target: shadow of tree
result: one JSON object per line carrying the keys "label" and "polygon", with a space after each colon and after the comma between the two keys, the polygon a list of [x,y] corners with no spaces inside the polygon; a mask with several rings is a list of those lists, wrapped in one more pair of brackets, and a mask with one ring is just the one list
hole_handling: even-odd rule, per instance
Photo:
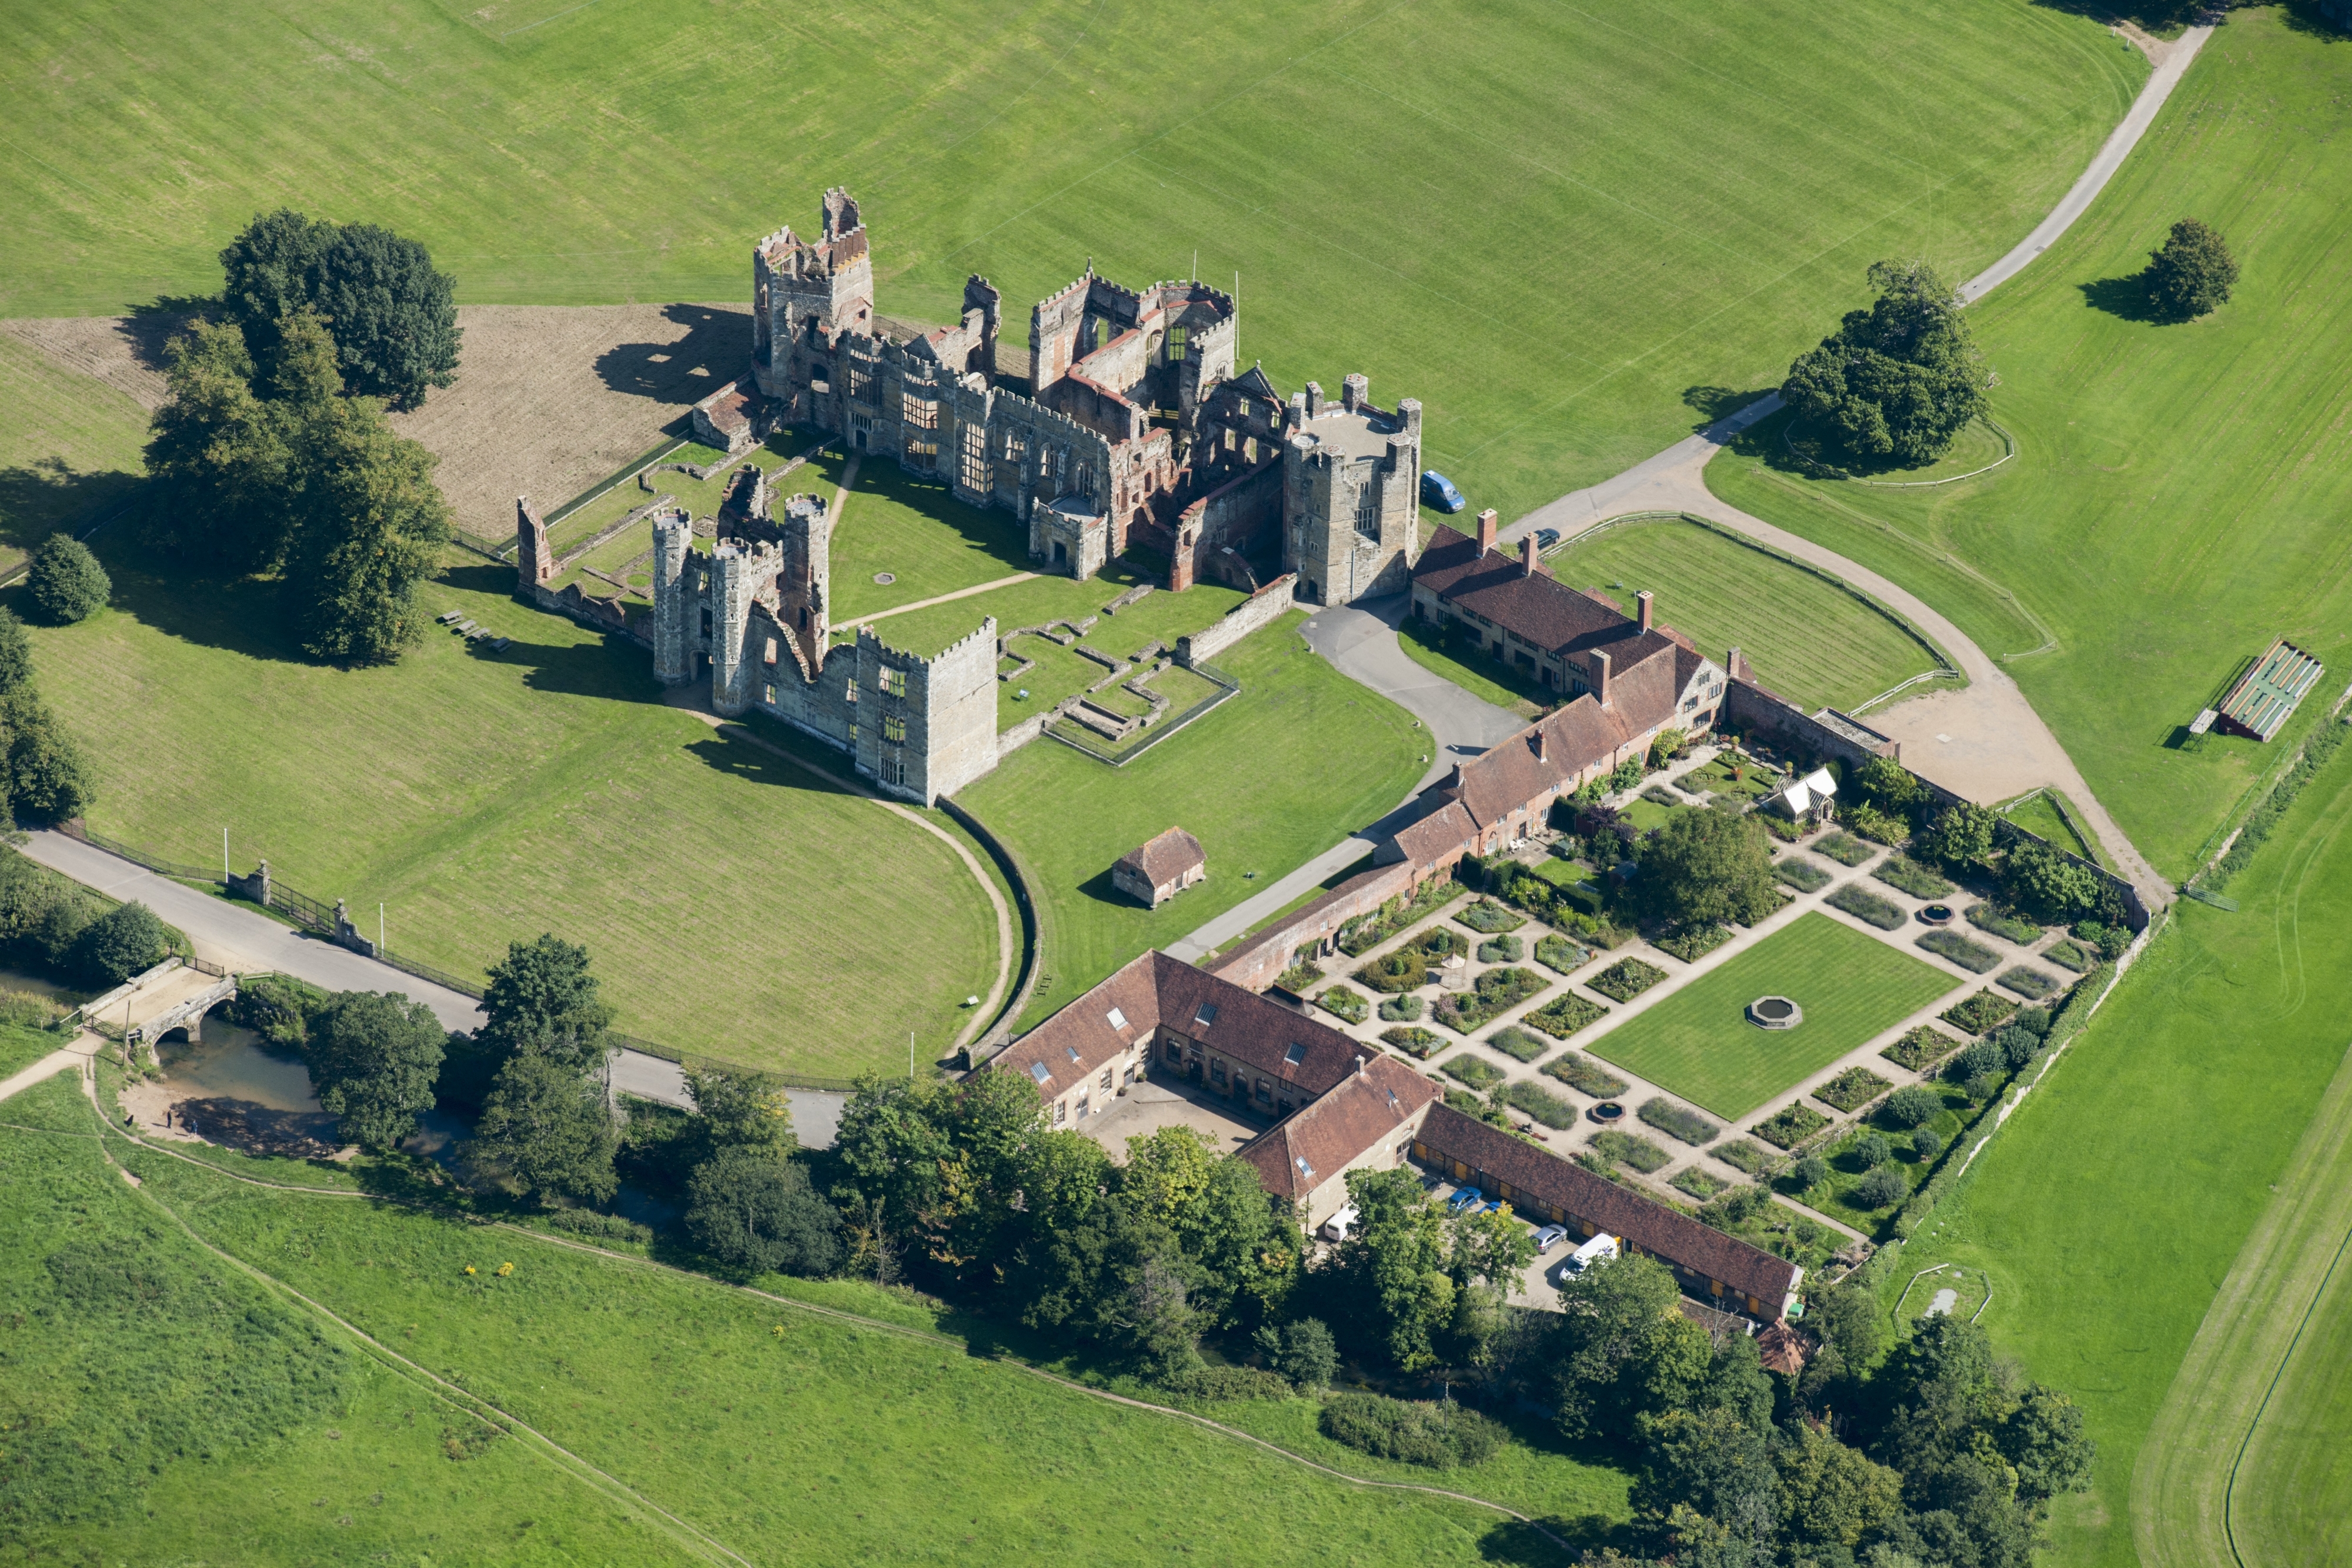
{"label": "shadow of tree", "polygon": [[687,327],[686,335],[670,343],[618,343],[599,355],[593,369],[609,390],[665,403],[688,405],[723,386],[748,369],[752,346],[752,323],[750,310],[677,303],[663,309],[664,319]]}
{"label": "shadow of tree", "polygon": [[2214,0],[2120,0],[2113,5],[2104,0],[2032,0],[2037,6],[2090,18],[2105,26],[2124,20],[2147,32],[2160,36],[2192,24],[2200,11],[2209,8]]}
{"label": "shadow of tree", "polygon": [[1696,385],[1683,389],[1682,401],[1699,416],[1691,428],[1694,433],[1704,431],[1722,419],[1777,392],[1777,386],[1742,392],[1718,385]]}
{"label": "shadow of tree", "polygon": [[2169,319],[2155,308],[2143,275],[2137,274],[2127,277],[2106,278],[2078,285],[2088,307],[2126,320],[2137,322],[2158,322]]}
{"label": "shadow of tree", "polygon": [[2279,8],[2285,25],[2290,30],[2301,34],[2321,37],[2329,42],[2343,45],[2352,45],[2352,24],[2336,21],[2324,13],[2313,0],[2286,0]]}
{"label": "shadow of tree", "polygon": [[0,543],[27,552],[58,531],[79,535],[133,504],[144,482],[142,476],[122,470],[77,471],[64,457],[55,455],[0,469]]}

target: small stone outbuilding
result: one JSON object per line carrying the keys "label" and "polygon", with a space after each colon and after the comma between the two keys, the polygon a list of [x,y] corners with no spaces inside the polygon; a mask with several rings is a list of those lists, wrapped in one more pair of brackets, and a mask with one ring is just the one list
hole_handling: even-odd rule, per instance
{"label": "small stone outbuilding", "polygon": [[1180,827],[1171,827],[1116,862],[1111,873],[1114,887],[1152,908],[1206,878],[1205,853],[1195,837]]}

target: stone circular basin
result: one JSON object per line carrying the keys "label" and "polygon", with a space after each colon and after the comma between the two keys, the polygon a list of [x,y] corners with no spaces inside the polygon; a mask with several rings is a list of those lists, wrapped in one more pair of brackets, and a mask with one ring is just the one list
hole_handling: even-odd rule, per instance
{"label": "stone circular basin", "polygon": [[1603,1102],[1590,1107],[1589,1114],[1596,1123],[1612,1124],[1621,1121],[1625,1113],[1623,1104],[1614,1102]]}
{"label": "stone circular basin", "polygon": [[873,580],[876,584],[887,586],[896,582],[896,577],[894,573],[884,571],[874,574]]}
{"label": "stone circular basin", "polygon": [[1949,905],[1942,904],[1931,904],[1925,906],[1918,912],[1917,918],[1923,923],[1934,926],[1942,926],[1949,924],[1954,917],[1954,912]]}
{"label": "stone circular basin", "polygon": [[1777,996],[1767,996],[1752,1001],[1747,1009],[1747,1017],[1750,1022],[1767,1030],[1782,1030],[1795,1028],[1803,1021],[1802,1009],[1790,998]]}

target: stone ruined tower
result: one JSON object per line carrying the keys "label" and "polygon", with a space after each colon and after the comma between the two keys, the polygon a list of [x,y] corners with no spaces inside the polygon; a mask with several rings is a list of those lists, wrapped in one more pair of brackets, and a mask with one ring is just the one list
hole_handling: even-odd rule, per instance
{"label": "stone ruined tower", "polygon": [[689,517],[682,510],[667,510],[656,515],[654,525],[655,546],[653,569],[655,606],[652,629],[655,674],[665,685],[682,685],[694,676],[692,627],[699,609],[698,595],[692,592],[692,533]]}
{"label": "stone ruined tower", "polygon": [[712,711],[723,716],[737,716],[752,707],[756,696],[754,673],[757,662],[749,645],[751,613],[762,580],[772,581],[780,562],[775,546],[740,540],[721,540],[712,551],[708,597],[713,621],[710,636]]}
{"label": "stone ruined tower", "polygon": [[814,495],[796,495],[785,501],[782,517],[776,522],[782,535],[776,579],[779,591],[777,621],[792,632],[807,670],[814,674],[823,664],[829,633],[829,541],[832,524],[825,500]]}
{"label": "stone ruined tower", "polygon": [[1326,399],[1318,383],[1310,382],[1289,401],[1284,423],[1284,561],[1299,578],[1299,597],[1309,603],[1338,604],[1401,590],[1420,552],[1417,526],[1423,411],[1417,400],[1404,399],[1391,414],[1370,403],[1367,378],[1351,374],[1343,382],[1343,396],[1336,405]]}
{"label": "stone ruined tower", "polygon": [[835,187],[824,193],[821,235],[813,241],[802,240],[788,225],[761,239],[754,247],[754,379],[761,392],[784,403],[784,420],[836,428],[840,391],[830,387],[836,339],[845,332],[873,333],[874,288],[870,246],[856,204],[843,188]]}
{"label": "stone ruined tower", "polygon": [[518,590],[530,590],[543,584],[555,575],[555,562],[547,538],[546,527],[528,495],[517,497],[516,511]]}

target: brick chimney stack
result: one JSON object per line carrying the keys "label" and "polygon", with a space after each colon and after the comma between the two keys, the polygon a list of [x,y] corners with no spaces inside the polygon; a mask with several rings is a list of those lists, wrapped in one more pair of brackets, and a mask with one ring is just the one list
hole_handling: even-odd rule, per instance
{"label": "brick chimney stack", "polygon": [[1645,632],[1653,630],[1654,608],[1654,593],[1649,591],[1643,591],[1637,593],[1637,618],[1640,630]]}
{"label": "brick chimney stack", "polygon": [[1611,656],[1604,651],[1595,650],[1589,655],[1591,692],[1597,703],[1604,709],[1611,706],[1610,682],[1611,678]]}
{"label": "brick chimney stack", "polygon": [[1547,760],[1547,734],[1538,725],[1533,731],[1532,748],[1538,760]]}
{"label": "brick chimney stack", "polygon": [[1349,413],[1356,413],[1369,402],[1369,378],[1361,373],[1350,373],[1343,379],[1342,407]]}
{"label": "brick chimney stack", "polygon": [[[1536,574],[1538,569],[1538,542],[1532,532],[1522,538],[1520,574],[1523,578],[1529,578]],[[1646,606],[1643,623],[1646,630]]]}
{"label": "brick chimney stack", "polygon": [[1498,528],[1498,514],[1494,508],[1488,508],[1479,513],[1477,520],[1477,539],[1481,555],[1493,551],[1496,547]]}

